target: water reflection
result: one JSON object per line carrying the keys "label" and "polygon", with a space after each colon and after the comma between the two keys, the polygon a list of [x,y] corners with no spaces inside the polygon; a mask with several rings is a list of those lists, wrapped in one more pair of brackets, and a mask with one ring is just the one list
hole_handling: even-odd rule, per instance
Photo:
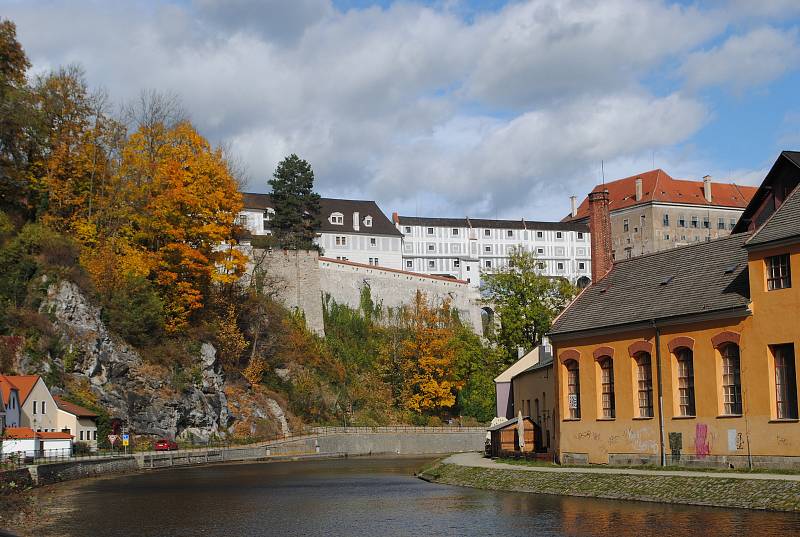
{"label": "water reflection", "polygon": [[788,514],[513,493],[502,493],[424,483],[413,477],[413,472],[427,461],[420,459],[352,459],[290,463],[233,465],[177,470],[67,484],[37,493],[45,514],[41,527],[26,529],[28,535],[184,536],[201,534],[205,537],[249,535],[427,536],[446,535],[554,536],[573,535],[623,536],[654,535],[703,535],[713,529],[715,535],[788,535],[800,531],[800,516]]}

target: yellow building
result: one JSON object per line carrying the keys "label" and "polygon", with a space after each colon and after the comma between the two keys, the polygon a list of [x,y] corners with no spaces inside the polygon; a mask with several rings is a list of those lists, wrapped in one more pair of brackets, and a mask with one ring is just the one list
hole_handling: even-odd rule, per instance
{"label": "yellow building", "polygon": [[[800,467],[800,425],[798,421],[798,373],[795,363],[800,343],[800,183],[800,153],[783,152],[746,209],[732,236],[612,263],[599,250],[592,253],[601,276],[555,320],[550,335],[554,350],[557,455],[563,463],[652,464]],[[608,233],[607,198],[592,196],[594,224],[590,223],[593,239]]]}

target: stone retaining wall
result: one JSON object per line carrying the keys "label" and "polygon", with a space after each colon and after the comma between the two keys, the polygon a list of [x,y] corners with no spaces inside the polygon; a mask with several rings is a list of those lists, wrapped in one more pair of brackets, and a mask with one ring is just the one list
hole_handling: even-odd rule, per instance
{"label": "stone retaining wall", "polygon": [[438,464],[420,474],[421,478],[434,482],[493,490],[497,490],[657,502],[768,510],[800,512],[800,481],[793,481],[774,479],[736,479],[699,476],[695,477],[648,475],[567,472],[521,471],[463,466],[451,464]]}
{"label": "stone retaining wall", "polygon": [[136,459],[132,456],[108,459],[84,460],[39,465],[27,467],[35,484],[40,485],[69,480],[135,471],[139,468]]}

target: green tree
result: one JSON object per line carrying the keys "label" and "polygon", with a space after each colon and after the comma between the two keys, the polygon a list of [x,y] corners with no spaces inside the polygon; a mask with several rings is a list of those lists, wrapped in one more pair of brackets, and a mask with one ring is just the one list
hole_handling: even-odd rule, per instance
{"label": "green tree", "polygon": [[294,250],[315,248],[314,241],[319,224],[320,196],[313,191],[314,181],[314,173],[309,163],[296,155],[292,154],[279,163],[269,183],[272,188],[272,198],[275,214],[271,222],[272,231],[281,247]]}
{"label": "green tree", "polygon": [[541,274],[541,264],[532,253],[519,248],[513,250],[509,256],[508,266],[489,273],[483,273],[481,289],[485,302],[493,307],[500,320],[500,325],[491,335],[494,342],[505,350],[507,362],[516,357],[516,349],[520,347],[529,350],[535,347],[550,328],[552,321],[575,296],[577,289],[564,278],[553,278]]}

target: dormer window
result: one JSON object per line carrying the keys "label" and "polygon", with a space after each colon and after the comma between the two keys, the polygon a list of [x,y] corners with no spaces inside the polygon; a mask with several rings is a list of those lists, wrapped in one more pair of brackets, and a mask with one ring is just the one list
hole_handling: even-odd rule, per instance
{"label": "dormer window", "polygon": [[262,225],[265,230],[269,227],[269,223],[273,218],[275,214],[275,210],[272,208],[267,208],[264,213],[263,216],[263,221]]}
{"label": "dormer window", "polygon": [[369,215],[365,217],[363,221],[365,227],[372,227],[373,220],[371,216],[370,217]]}
{"label": "dormer window", "polygon": [[343,225],[343,214],[339,212],[335,212],[330,215],[329,220],[330,223],[336,225]]}

